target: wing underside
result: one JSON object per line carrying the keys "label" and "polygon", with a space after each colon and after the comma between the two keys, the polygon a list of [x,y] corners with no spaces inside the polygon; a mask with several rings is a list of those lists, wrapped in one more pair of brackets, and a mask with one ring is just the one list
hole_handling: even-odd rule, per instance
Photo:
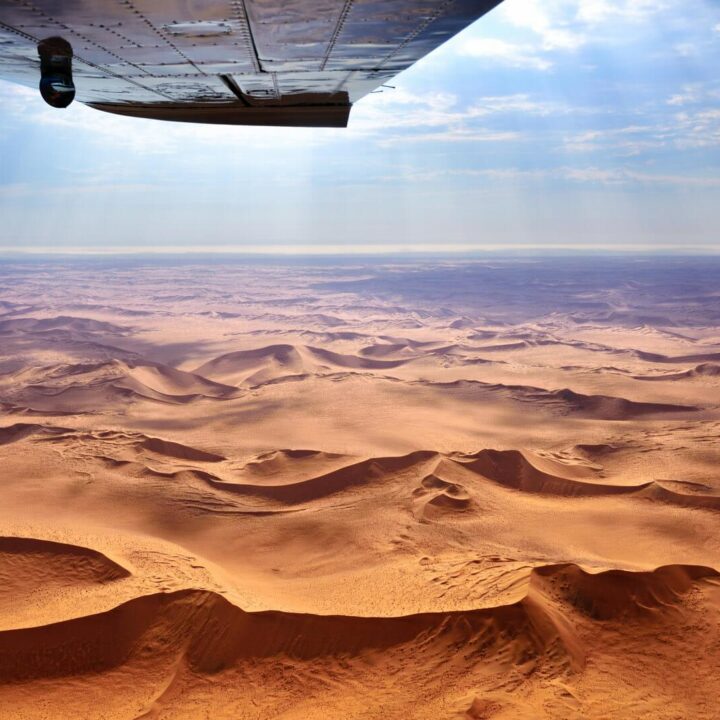
{"label": "wing underside", "polygon": [[37,47],[41,40],[60,36],[73,46],[73,70],[79,100],[99,109],[132,116],[182,121],[233,124],[345,126],[352,103],[384,83],[497,5],[498,0],[0,0],[0,77],[33,87],[38,85],[40,63]]}

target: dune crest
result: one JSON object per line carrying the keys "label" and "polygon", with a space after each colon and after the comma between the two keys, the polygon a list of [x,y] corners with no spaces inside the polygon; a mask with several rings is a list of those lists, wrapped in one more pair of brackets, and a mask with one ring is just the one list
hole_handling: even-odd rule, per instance
{"label": "dune crest", "polygon": [[[464,655],[466,664],[494,662],[499,668],[533,664],[535,673],[544,667],[555,673],[579,673],[584,669],[587,652],[575,623],[583,624],[582,616],[594,621],[624,621],[658,626],[677,620],[689,591],[720,575],[714,569],[690,566],[668,566],[641,573],[618,571],[589,573],[572,564],[534,568],[525,597],[512,605],[460,612],[422,614],[400,617],[364,617],[303,615],[273,611],[247,613],[215,593],[193,589],[141,596],[101,613],[43,626],[0,631],[0,680],[5,683],[96,673],[154,658],[159,661],[182,658],[192,673],[218,675],[221,684],[222,672],[266,658],[284,657],[305,661],[321,658],[379,658],[390,649],[401,646],[408,662],[452,648]],[[572,613],[560,613],[558,602],[572,609]]]}

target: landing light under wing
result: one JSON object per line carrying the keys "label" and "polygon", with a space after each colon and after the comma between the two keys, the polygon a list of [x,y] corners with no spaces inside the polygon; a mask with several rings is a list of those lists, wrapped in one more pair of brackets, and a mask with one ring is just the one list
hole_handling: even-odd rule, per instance
{"label": "landing light under wing", "polygon": [[177,121],[228,124],[345,127],[352,104],[403,70],[499,4],[500,0],[0,0],[0,77],[36,88],[42,73],[38,48],[44,41],[62,39],[72,48],[72,72],[77,99],[95,108],[123,115]]}

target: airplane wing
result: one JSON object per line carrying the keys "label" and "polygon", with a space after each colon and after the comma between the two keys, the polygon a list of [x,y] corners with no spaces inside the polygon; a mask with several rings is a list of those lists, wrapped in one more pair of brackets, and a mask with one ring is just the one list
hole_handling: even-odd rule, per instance
{"label": "airplane wing", "polygon": [[94,108],[122,115],[178,121],[229,124],[345,127],[352,104],[390,79],[496,6],[502,0],[0,0],[0,78],[37,88],[40,78],[43,97],[57,107],[64,107],[75,97]]}

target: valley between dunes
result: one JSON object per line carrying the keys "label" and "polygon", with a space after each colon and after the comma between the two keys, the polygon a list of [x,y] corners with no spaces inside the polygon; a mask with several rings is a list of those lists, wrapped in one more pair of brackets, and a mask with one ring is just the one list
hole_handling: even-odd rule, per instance
{"label": "valley between dunes", "polygon": [[138,720],[144,718],[472,720],[717,718],[720,657],[720,307],[717,261],[682,260],[634,264],[622,259],[556,260],[366,264],[84,260],[4,264],[0,271],[0,712],[1,718]]}

